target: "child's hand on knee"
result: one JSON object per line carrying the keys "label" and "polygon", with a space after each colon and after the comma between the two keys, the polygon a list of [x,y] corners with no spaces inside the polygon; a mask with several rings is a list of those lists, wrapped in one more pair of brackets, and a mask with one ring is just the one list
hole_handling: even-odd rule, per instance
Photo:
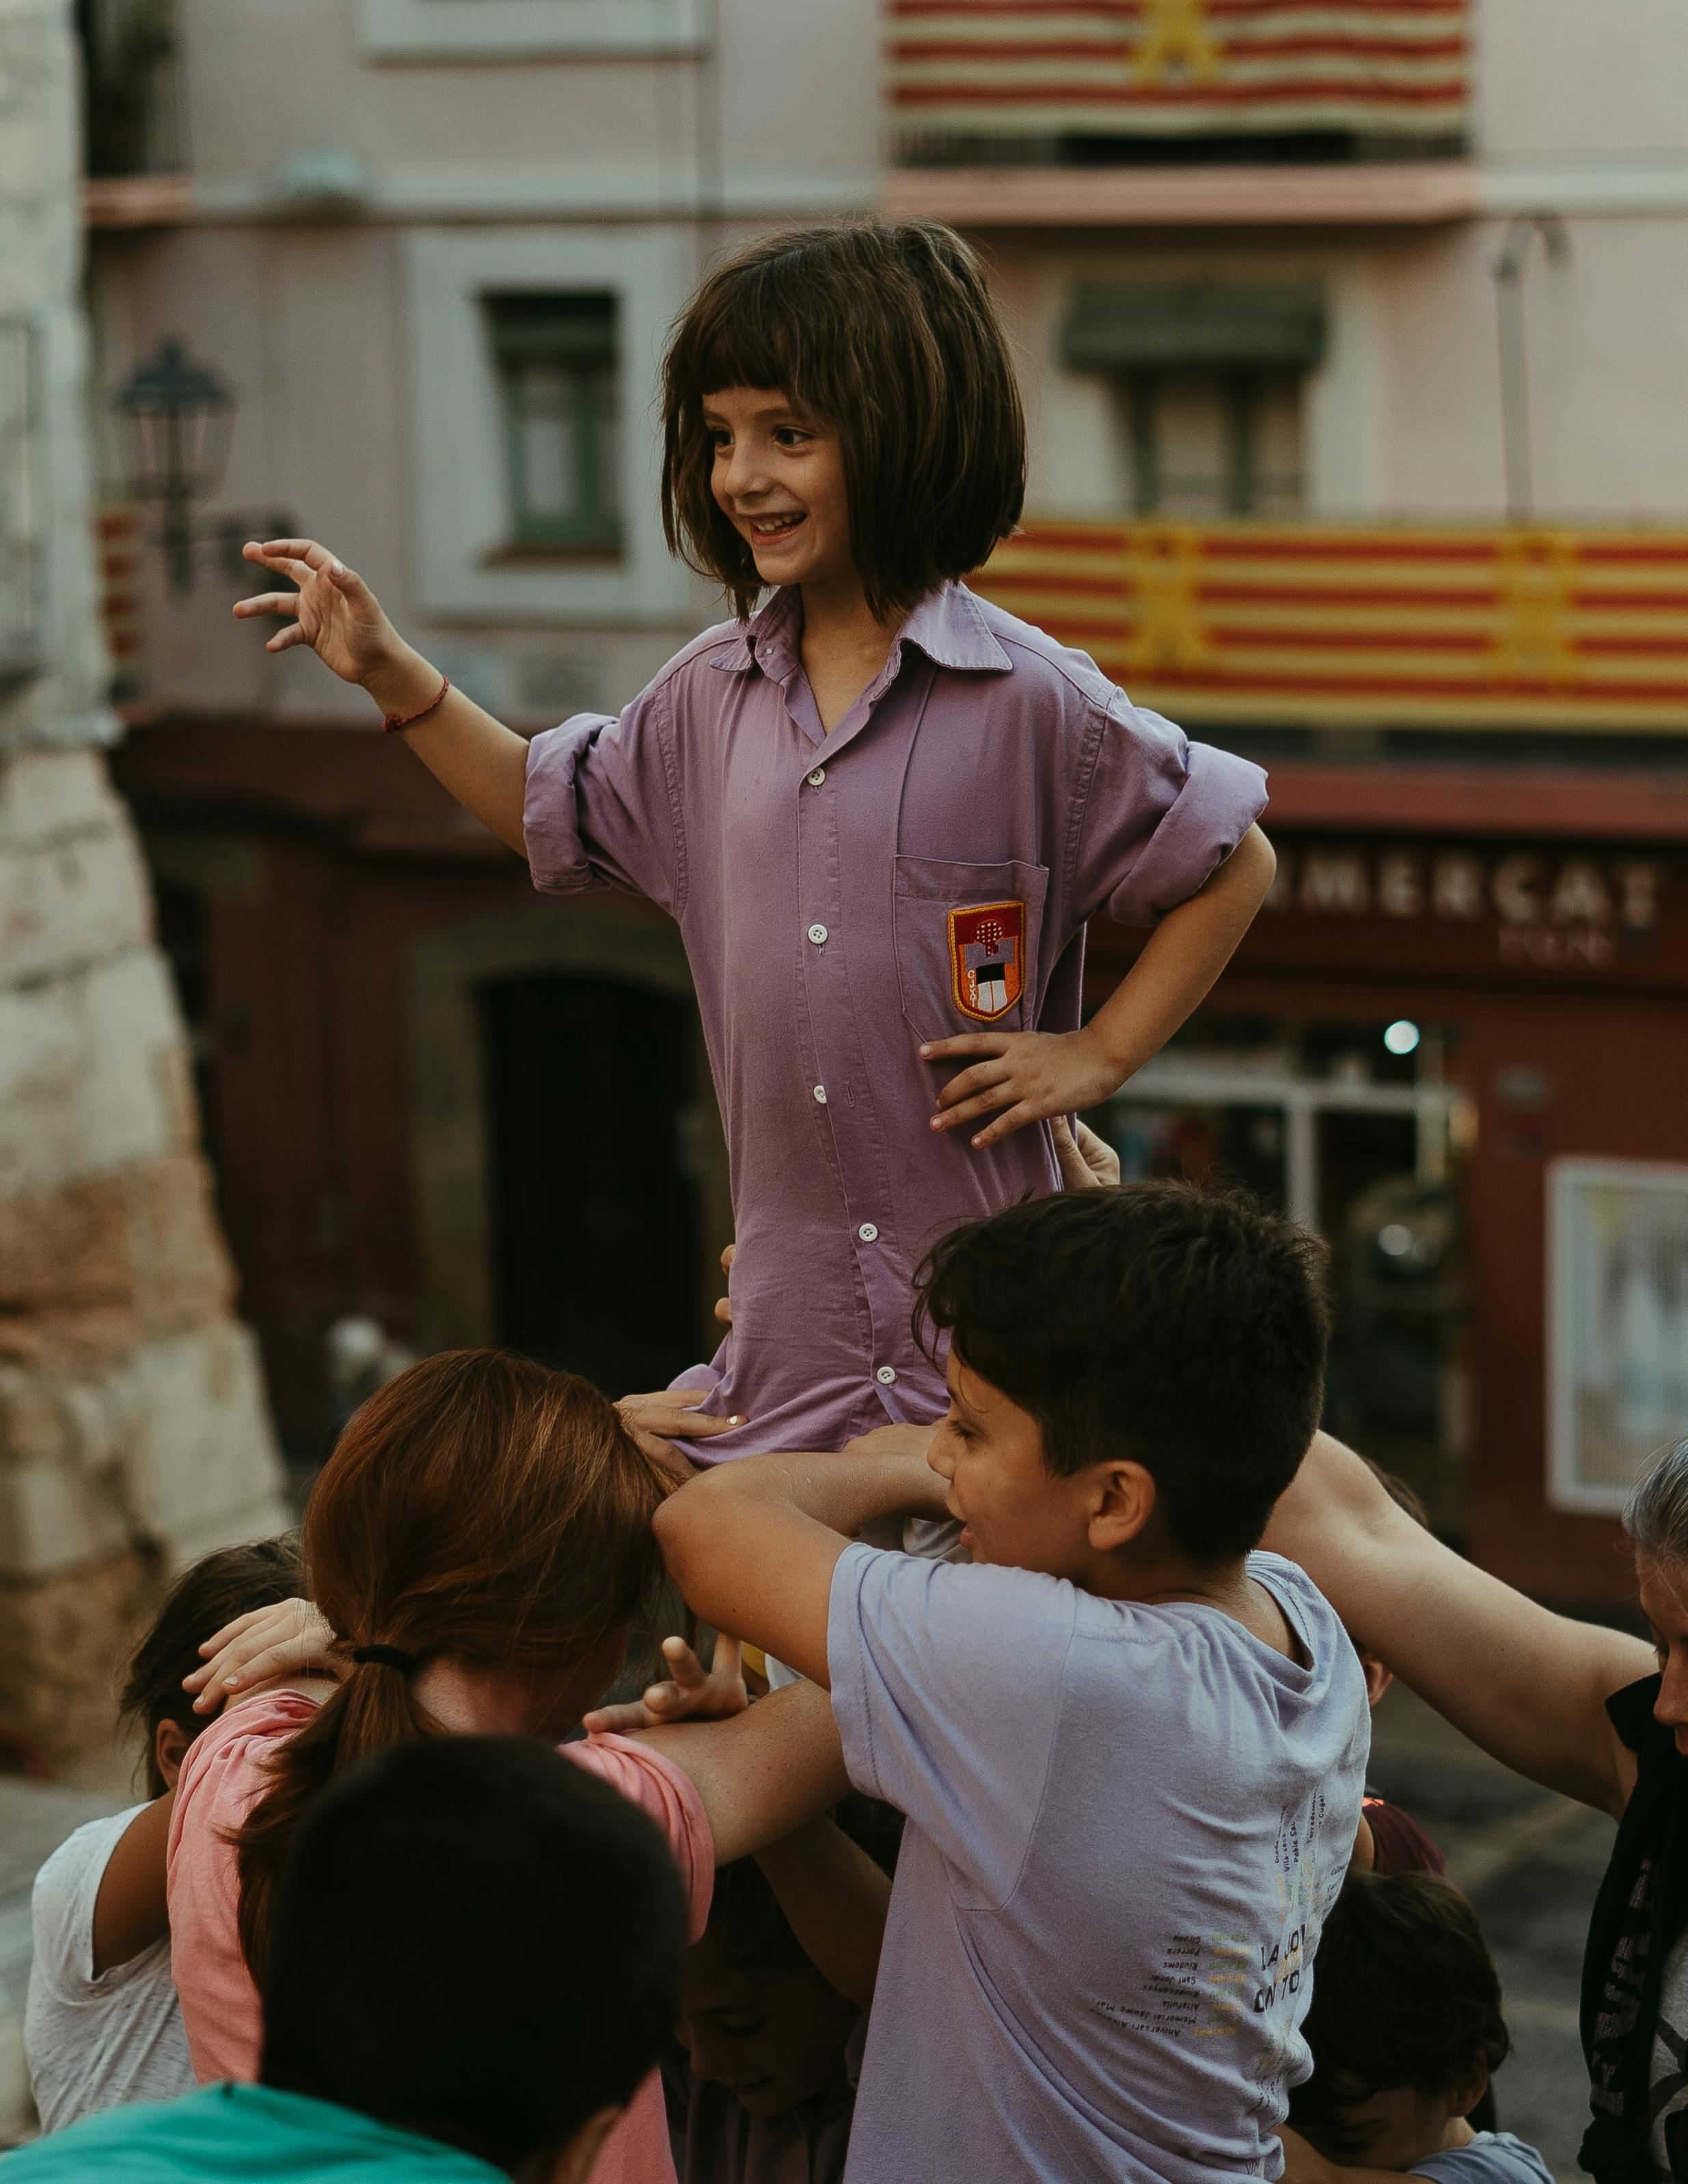
{"label": "child's hand on knee", "polygon": [[1111,1145],[1080,1120],[1075,1134],[1063,1114],[1051,1118],[1051,1133],[1064,1190],[1068,1191],[1115,1186],[1121,1182],[1122,1169],[1119,1156]]}
{"label": "child's hand on knee", "polygon": [[738,1639],[718,1634],[710,1669],[705,1672],[692,1647],[677,1635],[664,1640],[661,1650],[672,1674],[649,1685],[638,1701],[596,1708],[582,1716],[582,1724],[590,1734],[621,1733],[688,1720],[726,1719],[744,1711],[749,1703]]}

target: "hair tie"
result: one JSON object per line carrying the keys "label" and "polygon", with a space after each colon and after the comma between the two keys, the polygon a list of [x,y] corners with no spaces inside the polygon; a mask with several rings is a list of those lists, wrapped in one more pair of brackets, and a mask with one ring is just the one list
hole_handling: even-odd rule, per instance
{"label": "hair tie", "polygon": [[373,1663],[388,1666],[407,1675],[415,1672],[419,1665],[418,1657],[391,1646],[375,1644],[354,1649],[350,1658],[357,1664]]}

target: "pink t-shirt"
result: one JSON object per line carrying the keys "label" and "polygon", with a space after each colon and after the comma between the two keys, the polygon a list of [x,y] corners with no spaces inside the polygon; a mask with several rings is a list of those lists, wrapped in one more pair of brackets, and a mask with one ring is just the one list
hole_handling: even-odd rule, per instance
{"label": "pink t-shirt", "polygon": [[[264,1762],[310,1719],[319,1702],[299,1693],[281,1690],[227,1708],[191,1746],[177,1784],[167,1856],[172,1967],[191,2058],[200,2081],[257,2079],[262,2032],[259,1997],[242,1956],[237,1928],[237,1882],[234,1852],[224,1836],[239,1826],[265,1785]],[[677,1863],[689,1905],[688,1942],[701,1937],[714,1886],[714,1844],[705,1811],[689,1779],[672,1763],[634,1741],[610,1736],[561,1747],[564,1756],[594,1773],[643,1810],[663,1831]],[[674,2184],[675,2175],[659,2075],[655,2072],[641,2085],[593,2168],[593,2184]]]}

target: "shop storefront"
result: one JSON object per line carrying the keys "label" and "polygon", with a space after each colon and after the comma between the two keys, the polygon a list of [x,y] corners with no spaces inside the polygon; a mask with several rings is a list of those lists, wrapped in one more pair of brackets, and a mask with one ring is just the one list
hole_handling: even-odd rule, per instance
{"label": "shop storefront", "polygon": [[[1416,1488],[1439,1527],[1464,1540],[1482,1563],[1543,1597],[1597,1607],[1627,1596],[1613,1525],[1627,1485],[1652,1455],[1688,1430],[1688,792],[1662,772],[1632,777],[1516,769],[1341,767],[1301,763],[1274,767],[1271,827],[1281,863],[1274,897],[1198,1021],[1116,1100],[1106,1119],[1128,1173],[1184,1172],[1233,1177],[1319,1228],[1330,1242],[1338,1310],[1329,1422]],[[1123,936],[1097,928],[1091,967],[1099,990],[1116,972]]]}

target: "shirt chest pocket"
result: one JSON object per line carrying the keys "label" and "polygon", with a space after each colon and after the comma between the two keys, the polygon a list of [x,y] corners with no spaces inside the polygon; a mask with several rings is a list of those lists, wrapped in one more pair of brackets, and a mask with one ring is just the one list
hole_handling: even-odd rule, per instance
{"label": "shirt chest pocket", "polygon": [[1049,876],[1047,867],[1022,863],[974,864],[900,855],[895,861],[894,914],[896,962],[904,1015],[922,1041],[986,1028],[1019,1032],[1034,1021],[1039,939]]}

